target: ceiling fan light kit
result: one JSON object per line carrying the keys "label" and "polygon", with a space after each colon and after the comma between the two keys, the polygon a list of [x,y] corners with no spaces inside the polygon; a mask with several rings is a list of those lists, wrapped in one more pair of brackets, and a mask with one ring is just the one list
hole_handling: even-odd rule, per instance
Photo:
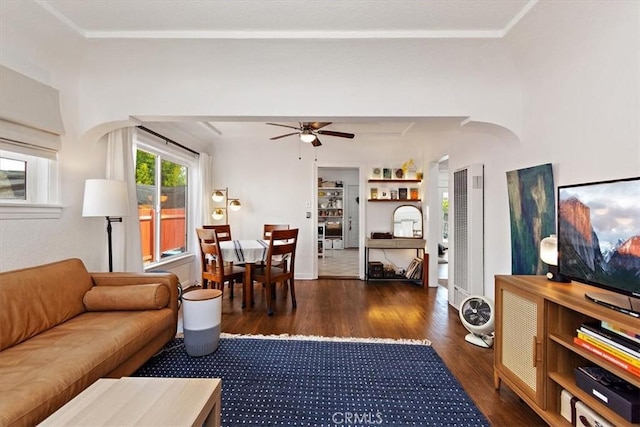
{"label": "ceiling fan light kit", "polygon": [[316,141],[316,136],[309,130],[305,130],[301,132],[299,136],[301,141],[307,143],[312,143],[315,139]]}

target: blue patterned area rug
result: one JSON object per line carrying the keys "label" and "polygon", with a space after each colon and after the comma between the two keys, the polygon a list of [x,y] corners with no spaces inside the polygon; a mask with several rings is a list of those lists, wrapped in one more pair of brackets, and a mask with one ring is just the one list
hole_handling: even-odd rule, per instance
{"label": "blue patterned area rug", "polygon": [[403,426],[486,426],[490,425],[427,341],[407,341],[355,339],[340,339],[298,336],[255,336],[222,334],[218,348],[214,353],[201,357],[191,357],[185,352],[183,338],[175,339],[137,371],[135,376],[154,377],[189,377],[222,378],[222,425],[227,426],[253,425],[258,426],[371,426],[380,425]]}

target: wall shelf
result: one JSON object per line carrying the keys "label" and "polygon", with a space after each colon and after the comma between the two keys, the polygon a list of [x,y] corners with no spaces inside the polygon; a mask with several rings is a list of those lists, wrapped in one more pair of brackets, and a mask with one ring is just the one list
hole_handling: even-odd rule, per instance
{"label": "wall shelf", "polygon": [[394,202],[398,203],[403,202],[401,203],[408,202],[421,202],[421,199],[368,199],[369,202]]}
{"label": "wall shelf", "polygon": [[375,202],[379,201],[386,202],[420,202],[419,196],[421,192],[419,186],[423,179],[368,179],[368,202]]}
{"label": "wall shelf", "polygon": [[369,179],[368,182],[371,183],[421,183],[422,180],[418,179]]}

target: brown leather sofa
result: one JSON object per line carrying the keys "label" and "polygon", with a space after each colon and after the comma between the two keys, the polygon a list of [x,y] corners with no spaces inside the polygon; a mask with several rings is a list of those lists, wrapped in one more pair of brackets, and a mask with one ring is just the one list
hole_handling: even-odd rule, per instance
{"label": "brown leather sofa", "polygon": [[101,377],[118,377],[131,375],[175,336],[178,316],[178,278],[172,273],[89,273],[80,259],[71,259],[35,267],[0,273],[0,426],[36,425]]}

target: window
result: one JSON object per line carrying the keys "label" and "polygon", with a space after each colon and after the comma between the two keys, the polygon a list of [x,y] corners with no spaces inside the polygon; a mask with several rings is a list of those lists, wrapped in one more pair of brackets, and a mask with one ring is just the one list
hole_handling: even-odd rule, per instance
{"label": "window", "polygon": [[51,204],[56,202],[56,189],[57,185],[56,174],[56,162],[54,158],[49,158],[12,151],[0,149],[0,203],[27,204]]}
{"label": "window", "polygon": [[54,88],[4,66],[0,66],[0,92],[2,96],[2,108],[0,112],[0,220],[9,219],[48,219],[59,218],[63,207],[59,205],[59,186],[57,166],[57,155],[61,148],[61,140],[60,135],[64,134],[58,91]]}
{"label": "window", "polygon": [[6,157],[0,157],[0,199],[7,200],[26,200],[26,178],[27,162]]}
{"label": "window", "polygon": [[140,225],[143,261],[146,266],[156,263],[169,257],[181,255],[188,251],[187,239],[188,213],[188,190],[189,160],[146,144],[139,143],[136,155],[136,176],[138,207]]}

